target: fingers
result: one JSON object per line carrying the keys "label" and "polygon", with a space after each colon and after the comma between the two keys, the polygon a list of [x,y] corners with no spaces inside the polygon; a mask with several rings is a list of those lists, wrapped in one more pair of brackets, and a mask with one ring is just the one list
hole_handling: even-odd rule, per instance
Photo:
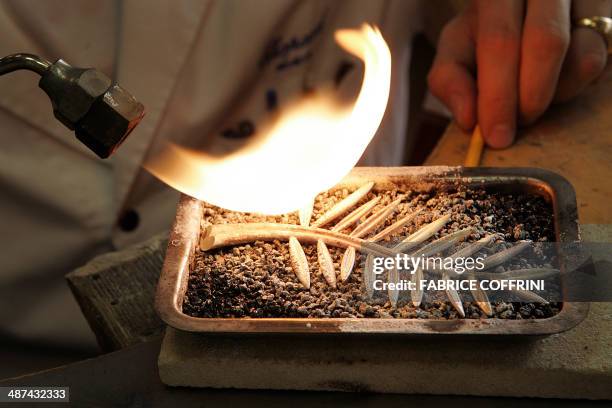
{"label": "fingers", "polygon": [[477,21],[478,31],[476,40],[477,44],[478,88],[478,119],[486,143],[493,148],[505,148],[513,143],[516,128],[518,93],[518,76],[523,10],[524,5],[522,1],[512,0],[498,0],[494,1],[482,0],[478,4],[478,12]]}
{"label": "fingers", "polygon": [[469,23],[470,15],[462,14],[449,23],[441,33],[436,56],[428,76],[428,84],[431,92],[451,110],[458,125],[464,129],[471,129],[476,123],[476,86],[472,71],[475,63],[474,46]]}
{"label": "fingers", "polygon": [[[524,123],[532,123],[547,109],[552,100],[561,101],[574,96],[602,73],[607,61],[606,43],[599,33],[586,28],[571,29],[571,20],[585,17],[610,16],[612,9],[612,0],[574,0],[570,16],[570,0],[476,0],[469,9],[450,23],[442,33],[436,57],[428,79],[431,91],[451,109],[459,125],[464,128],[470,128],[478,121],[488,146],[502,148],[511,145],[514,139],[518,118]],[[477,75],[473,75],[474,61],[477,68]]]}
{"label": "fingers", "polygon": [[[559,102],[566,101],[574,97],[602,73],[606,65],[607,57],[606,43],[600,34],[590,28],[575,28],[572,32],[571,42],[567,53],[555,97],[555,101]],[[579,0],[572,3],[572,19],[577,20],[581,18],[597,16],[610,16],[612,11],[612,0]]]}
{"label": "fingers", "polygon": [[519,105],[521,122],[529,124],[536,120],[549,106],[554,96],[563,63],[570,41],[570,0],[527,0],[527,8],[522,35],[521,55],[519,81]]}

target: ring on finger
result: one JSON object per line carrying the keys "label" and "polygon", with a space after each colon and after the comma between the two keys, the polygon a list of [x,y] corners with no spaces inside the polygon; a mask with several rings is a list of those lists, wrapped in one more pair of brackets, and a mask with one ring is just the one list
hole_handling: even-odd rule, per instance
{"label": "ring on finger", "polygon": [[601,35],[606,44],[608,54],[612,54],[612,18],[600,16],[592,16],[594,17],[580,18],[574,22],[574,28],[587,28],[591,29],[595,31]]}

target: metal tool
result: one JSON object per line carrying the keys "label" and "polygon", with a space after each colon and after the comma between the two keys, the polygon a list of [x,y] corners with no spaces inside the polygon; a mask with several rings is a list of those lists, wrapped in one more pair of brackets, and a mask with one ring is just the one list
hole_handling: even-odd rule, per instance
{"label": "metal tool", "polygon": [[129,93],[101,72],[93,68],[75,68],[60,59],[52,63],[38,56],[30,54],[13,54],[0,59],[0,76],[18,70],[30,70],[40,75],[39,87],[50,97],[55,117],[67,127],[75,132],[77,138],[101,158],[107,158],[119,147],[144,116],[144,106]]}

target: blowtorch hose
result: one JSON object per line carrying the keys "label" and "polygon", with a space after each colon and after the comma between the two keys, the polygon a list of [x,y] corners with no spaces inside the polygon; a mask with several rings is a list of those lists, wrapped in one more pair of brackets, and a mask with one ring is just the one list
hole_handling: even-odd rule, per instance
{"label": "blowtorch hose", "polygon": [[42,76],[50,67],[52,63],[41,57],[31,54],[20,53],[9,55],[0,59],[0,75],[2,75],[19,70],[28,70],[36,73]]}

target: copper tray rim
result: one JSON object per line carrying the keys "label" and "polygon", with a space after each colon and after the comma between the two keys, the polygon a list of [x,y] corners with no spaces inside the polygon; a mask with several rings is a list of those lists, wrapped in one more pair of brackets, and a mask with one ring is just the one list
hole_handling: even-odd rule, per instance
{"label": "copper tray rim", "polygon": [[[197,318],[184,314],[181,309],[191,263],[199,239],[201,211],[201,201],[183,194],[178,202],[176,217],[172,228],[155,298],[155,307],[161,319],[170,326],[181,331],[205,333],[234,333],[319,334],[323,333],[429,335],[433,334],[476,335],[523,335],[532,336],[556,334],[573,328],[586,318],[590,303],[565,302],[560,312],[554,316],[544,319],[508,320],[495,318],[442,320],[430,319],[329,318]],[[340,184],[353,184],[366,178],[381,182],[412,178],[421,181],[441,182],[445,183],[458,180],[476,185],[524,185],[548,195],[552,201],[555,220],[555,233],[558,242],[572,242],[580,240],[575,192],[571,184],[563,176],[548,170],[527,167],[515,168],[481,167],[475,168],[439,166],[421,166],[417,167],[356,167]]]}

